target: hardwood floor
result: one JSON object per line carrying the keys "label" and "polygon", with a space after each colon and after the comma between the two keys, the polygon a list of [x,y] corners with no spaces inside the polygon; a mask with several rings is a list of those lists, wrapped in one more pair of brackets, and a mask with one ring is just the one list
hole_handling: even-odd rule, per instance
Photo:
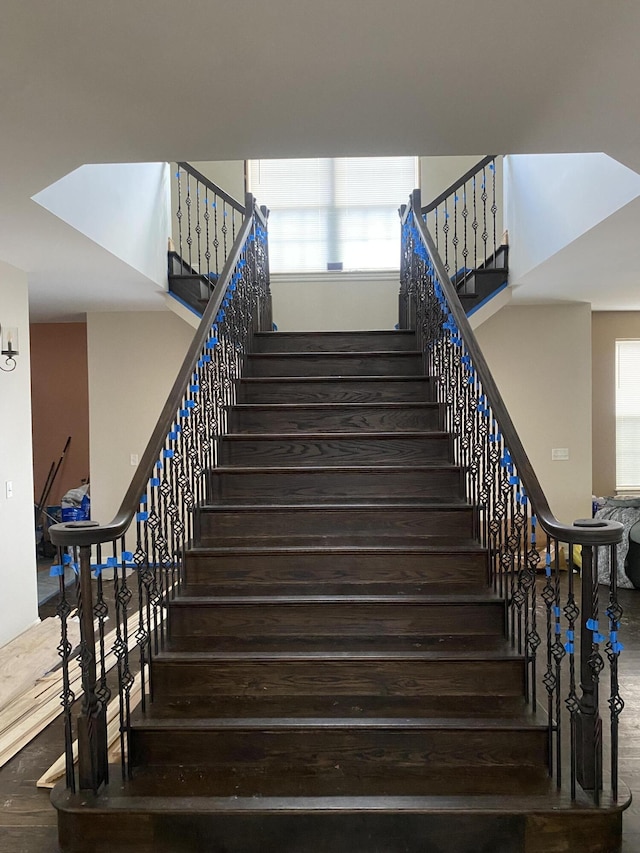
{"label": "hardwood floor", "polygon": [[[62,720],[57,719],[0,771],[0,853],[58,853],[56,812],[50,804],[48,792],[36,789],[35,782],[60,754],[62,746]],[[633,792],[635,800],[624,814],[623,853],[638,853],[640,849],[640,592],[621,590],[620,599],[624,609],[622,640],[625,646],[621,661],[622,694],[626,704],[621,720],[621,737],[620,768],[622,780]],[[54,608],[53,602],[48,602],[41,610],[41,617],[52,615]],[[539,696],[545,696],[542,687]]]}

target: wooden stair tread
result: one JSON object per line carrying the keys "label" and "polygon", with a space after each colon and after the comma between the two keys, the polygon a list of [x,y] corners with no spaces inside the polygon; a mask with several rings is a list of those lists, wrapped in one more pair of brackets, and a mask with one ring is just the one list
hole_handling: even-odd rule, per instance
{"label": "wooden stair tread", "polygon": [[457,651],[409,651],[405,652],[383,651],[333,651],[299,652],[295,651],[279,652],[262,652],[258,651],[240,652],[231,651],[227,652],[203,651],[193,652],[177,652],[162,650],[156,655],[155,660],[170,663],[198,664],[202,663],[242,661],[260,662],[282,662],[286,661],[309,662],[320,661],[324,662],[333,661],[339,662],[350,661],[370,662],[375,661],[385,662],[402,661],[439,661],[443,662],[462,661],[520,661],[524,658],[505,644],[504,648],[497,650],[455,652]]}
{"label": "wooden stair tread", "polygon": [[255,411],[259,410],[276,411],[295,411],[302,409],[322,412],[326,411],[346,409],[367,409],[371,408],[393,410],[408,408],[431,409],[438,409],[441,404],[431,401],[418,401],[396,402],[383,401],[378,403],[356,402],[339,402],[297,403],[286,402],[282,403],[236,403],[226,408],[246,411]]}
{"label": "wooden stair tread", "polygon": [[277,439],[282,440],[321,440],[332,441],[349,439],[356,441],[372,439],[392,440],[400,438],[404,440],[414,438],[445,438],[449,436],[447,432],[440,430],[427,430],[429,431],[361,432],[330,432],[259,433],[229,433],[224,436],[224,441],[265,441]]}
{"label": "wooden stair tread", "polygon": [[[386,545],[389,552],[398,551],[409,551],[412,545],[420,551],[430,545],[439,546],[450,549],[459,541],[456,537],[435,535],[374,535],[367,532],[357,535],[338,534],[331,536],[295,535],[262,537],[263,541],[268,541],[271,546],[282,553],[290,550],[330,548],[357,549],[368,547],[372,550],[381,550]],[[257,549],[259,537],[249,535],[241,537],[224,537],[225,546],[218,549],[221,553],[226,547],[227,552],[233,551],[239,553]],[[216,535],[212,534],[210,538],[214,539]]]}
{"label": "wooden stair tread", "polygon": [[409,604],[426,604],[449,605],[472,604],[503,605],[503,600],[488,589],[485,594],[480,593],[472,594],[464,593],[460,594],[430,595],[419,594],[379,595],[301,595],[286,596],[280,595],[210,596],[192,596],[181,594],[170,601],[170,606],[210,606],[238,604],[242,605],[249,604],[261,606],[288,604],[298,605],[341,604],[357,605],[362,604],[379,604],[403,606]]}
{"label": "wooden stair tread", "polygon": [[397,537],[398,541],[390,541],[392,537],[386,537],[384,542],[377,544],[345,541],[340,543],[333,539],[330,544],[321,539],[316,546],[309,541],[303,544],[278,546],[272,541],[269,545],[252,543],[248,545],[245,539],[236,546],[189,543],[188,552],[200,555],[210,555],[235,553],[263,555],[283,553],[301,554],[314,553],[321,547],[323,551],[339,554],[346,553],[392,553],[398,555],[402,553],[455,554],[486,554],[486,551],[476,540],[432,535],[414,539],[408,544],[405,537]]}
{"label": "wooden stair tread", "polygon": [[519,718],[512,717],[502,718],[454,718],[450,717],[434,718],[410,718],[334,717],[226,718],[190,718],[186,724],[182,717],[169,718],[140,717],[132,720],[132,727],[166,731],[173,729],[226,730],[241,730],[332,729],[356,730],[369,729],[418,730],[436,731],[441,729],[491,731],[499,730],[520,731],[535,729],[547,730],[547,724],[535,718],[533,714],[524,714]]}
{"label": "wooden stair tread", "polygon": [[300,512],[319,510],[326,512],[349,512],[367,510],[382,512],[391,506],[394,510],[403,509],[409,512],[433,508],[440,510],[468,508],[473,508],[466,500],[452,498],[448,496],[440,499],[429,496],[426,500],[413,500],[402,503],[393,502],[386,505],[379,502],[363,501],[345,503],[341,501],[332,503],[311,501],[304,503],[300,502],[296,503],[249,504],[245,503],[205,504],[200,505],[200,511],[211,513],[222,512],[226,513],[236,511],[240,513],[259,512],[263,513],[270,512],[278,513],[283,511]]}
{"label": "wooden stair tread", "polygon": [[[53,805],[68,812],[119,812],[181,814],[199,814],[252,813],[263,815],[270,813],[374,813],[379,812],[468,814],[472,813],[507,814],[556,812],[560,810],[585,813],[621,812],[628,806],[630,799],[629,791],[623,787],[617,804],[604,794],[600,806],[596,806],[580,789],[573,801],[568,791],[556,789],[555,784],[536,775],[528,781],[518,779],[516,773],[508,774],[502,767],[496,780],[501,790],[498,794],[403,795],[390,793],[378,795],[308,796],[301,795],[261,796],[162,796],[136,795],[136,790],[145,789],[140,783],[142,774],[130,783],[118,782],[119,768],[113,766],[109,790],[96,795],[89,791],[73,794],[58,784],[52,794]],[[387,790],[409,786],[407,780],[386,777],[385,781]],[[159,769],[152,767],[149,772],[152,782]],[[374,777],[372,784],[380,788],[381,780]],[[240,789],[242,780],[237,779],[235,788]],[[420,779],[412,786],[419,787]],[[360,785],[366,787],[366,779]]]}
{"label": "wooden stair tread", "polygon": [[[238,636],[215,635],[215,647],[218,652],[259,650],[272,653],[276,652],[283,653],[294,650],[298,652],[319,652],[328,653],[340,651],[357,652],[403,652],[445,648],[449,651],[464,652],[479,649],[497,651],[504,649],[504,639],[497,634],[473,633],[464,635],[444,636],[412,635],[392,637],[370,636],[351,636],[344,638],[323,635],[315,636],[288,635],[280,636],[248,635]],[[167,650],[197,651],[202,649],[203,637],[173,639],[169,643]]]}
{"label": "wooden stair tread", "polygon": [[255,384],[286,383],[292,382],[297,383],[301,382],[306,384],[323,383],[346,383],[391,382],[395,383],[410,382],[429,383],[433,380],[431,376],[398,374],[394,375],[377,375],[337,376],[326,375],[322,376],[272,376],[260,377],[244,376],[240,378],[240,383]]}
{"label": "wooden stair tread", "polygon": [[[276,466],[268,468],[268,474],[294,474],[302,472],[316,475],[320,477],[328,473],[335,474],[343,473],[350,474],[357,474],[373,472],[383,474],[392,472],[425,474],[430,475],[437,471],[452,471],[457,472],[462,470],[460,466],[440,460],[435,460],[432,465],[400,465],[396,464],[384,465],[363,465],[359,466],[349,465],[323,466]],[[214,469],[215,473],[249,475],[265,472],[265,468],[261,466],[237,466],[221,465]]]}
{"label": "wooden stair tread", "polygon": [[249,358],[263,359],[267,360],[272,359],[284,358],[291,359],[304,359],[302,360],[321,358],[342,358],[381,357],[418,357],[422,356],[422,352],[416,348],[411,350],[351,350],[295,351],[263,352],[257,351],[249,353]]}

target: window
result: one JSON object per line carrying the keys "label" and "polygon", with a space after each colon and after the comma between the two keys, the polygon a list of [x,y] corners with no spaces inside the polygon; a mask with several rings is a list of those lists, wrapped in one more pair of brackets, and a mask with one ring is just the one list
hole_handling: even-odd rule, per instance
{"label": "window", "polygon": [[273,272],[295,272],[334,269],[354,270],[395,269],[399,267],[400,241],[398,210],[417,184],[417,157],[374,157],[362,158],[275,160],[249,160],[249,187],[259,204],[264,204],[270,209],[269,228],[270,267]]}
{"label": "window", "polygon": [[616,340],[616,490],[621,492],[640,490],[640,340]]}

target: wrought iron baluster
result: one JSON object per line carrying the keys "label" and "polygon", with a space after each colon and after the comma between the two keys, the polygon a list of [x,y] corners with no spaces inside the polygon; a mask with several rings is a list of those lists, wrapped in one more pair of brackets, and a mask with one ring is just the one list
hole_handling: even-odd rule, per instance
{"label": "wrought iron baluster", "polygon": [[209,190],[207,186],[205,186],[204,194],[204,211],[203,216],[205,223],[205,248],[206,270],[207,279],[209,280],[209,286],[211,289],[211,259],[210,226],[210,222],[211,216],[209,208]]}
{"label": "wrought iron baluster", "polygon": [[610,712],[611,757],[610,761],[612,796],[615,803],[618,799],[619,787],[618,777],[619,773],[619,717],[624,707],[624,701],[620,695],[618,665],[620,654],[624,648],[619,639],[619,635],[623,610],[618,601],[617,554],[617,546],[613,545],[609,547],[610,585],[609,601],[606,613],[609,624],[609,633],[606,650],[610,668],[610,695],[608,701]]}
{"label": "wrought iron baluster", "polygon": [[179,166],[176,173],[177,185],[177,206],[176,217],[178,224],[178,239],[179,253],[181,260],[184,256],[183,251],[182,221],[183,217],[182,204],[182,195],[181,172]]}
{"label": "wrought iron baluster", "polygon": [[186,240],[188,252],[188,263],[191,270],[193,270],[193,260],[192,256],[193,240],[191,229],[191,225],[192,213],[191,209],[192,205],[191,194],[191,176],[187,171],[186,178],[186,193],[185,204],[187,211],[187,235]]}
{"label": "wrought iron baluster", "polygon": [[117,564],[114,568],[114,596],[116,616],[116,639],[114,645],[114,651],[117,663],[119,702],[119,722],[122,778],[125,779],[130,773],[130,768],[128,760],[129,748],[130,715],[131,711],[130,695],[134,680],[129,663],[129,645],[128,608],[132,597],[127,578],[127,561],[132,561],[134,555],[126,550],[124,536],[120,543],[122,558],[120,575]]}
{"label": "wrought iron baluster", "polygon": [[200,210],[200,195],[201,191],[200,182],[196,180],[196,221],[195,230],[196,234],[198,273],[202,273],[201,235],[202,235],[201,217]]}

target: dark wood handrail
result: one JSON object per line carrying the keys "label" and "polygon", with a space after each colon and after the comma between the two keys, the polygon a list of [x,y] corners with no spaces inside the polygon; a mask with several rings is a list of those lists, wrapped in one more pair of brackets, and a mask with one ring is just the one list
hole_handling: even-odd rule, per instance
{"label": "dark wood handrail", "polygon": [[49,529],[51,541],[57,546],[90,545],[117,540],[125,534],[140,507],[140,497],[146,492],[148,481],[154,466],[161,454],[168,434],[179,410],[195,366],[210,335],[213,322],[219,310],[236,265],[255,222],[254,216],[255,204],[252,195],[246,194],[246,210],[251,212],[246,217],[233,245],[189,348],[134,475],[117,513],[110,523],[101,525],[96,522],[71,522],[53,525]]}
{"label": "dark wood handrail", "polygon": [[[563,524],[553,515],[534,469],[528,457],[464,310],[454,286],[451,281],[429,231],[422,217],[414,215],[414,223],[430,255],[441,287],[446,297],[450,312],[457,326],[489,404],[501,431],[513,462],[542,529],[552,538],[572,544],[601,545],[614,544],[622,540],[623,526],[616,522],[605,522],[595,519],[581,519],[570,525]],[[421,211],[420,190],[413,190],[411,208],[415,211]]]}
{"label": "dark wood handrail", "polygon": [[238,201],[208,178],[201,173],[188,163],[184,162],[177,162],[178,167],[189,174],[213,192],[217,196],[221,198],[232,206],[232,207],[243,215],[246,213],[246,208]]}
{"label": "dark wood handrail", "polygon": [[422,214],[427,214],[433,210],[455,192],[476,174],[494,160],[497,155],[488,155],[481,160],[474,166],[470,169],[459,179],[446,189],[430,203],[420,209]]}

